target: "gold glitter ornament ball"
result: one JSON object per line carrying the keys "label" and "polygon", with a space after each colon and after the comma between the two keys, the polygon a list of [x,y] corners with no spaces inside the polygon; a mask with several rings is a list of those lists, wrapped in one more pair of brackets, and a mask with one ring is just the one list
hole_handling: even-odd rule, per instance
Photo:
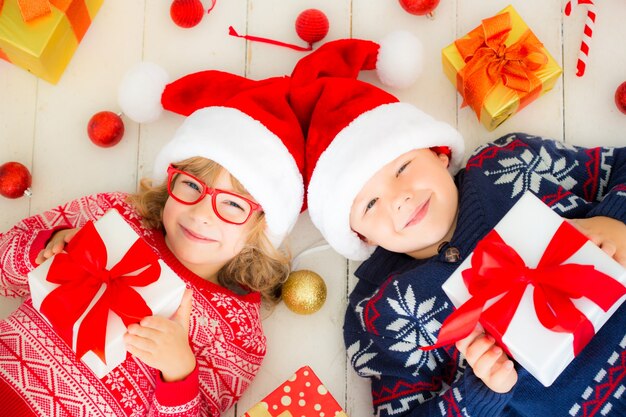
{"label": "gold glitter ornament ball", "polygon": [[282,299],[289,309],[298,314],[312,314],[319,310],[323,305],[326,299],[327,293],[327,289],[324,280],[315,272],[308,270],[300,270],[291,272],[282,289]]}

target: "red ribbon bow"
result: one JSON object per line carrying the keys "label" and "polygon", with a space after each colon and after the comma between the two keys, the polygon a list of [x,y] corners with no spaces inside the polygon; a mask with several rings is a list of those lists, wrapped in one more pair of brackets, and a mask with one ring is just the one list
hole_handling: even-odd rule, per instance
{"label": "red ribbon bow", "polygon": [[[597,270],[592,265],[562,264],[586,243],[588,239],[567,222],[563,222],[551,240],[536,268],[529,268],[515,250],[504,242],[494,229],[476,247],[471,261],[472,267],[462,272],[464,281],[472,297],[451,314],[443,323],[436,344],[422,349],[428,350],[451,344],[468,336],[480,320],[487,332],[499,341],[501,346],[505,348],[501,338],[506,332],[526,288],[530,284],[534,285],[533,300],[537,316],[542,325],[551,331],[572,333],[574,337],[573,346],[575,356],[579,353],[595,334],[593,325],[582,312],[577,309],[571,299],[586,297],[606,311],[626,293],[626,287],[609,276]],[[485,304],[490,300],[501,295],[500,299],[484,311]]]}
{"label": "red ribbon bow", "polygon": [[161,270],[157,256],[141,238],[137,240],[118,263],[109,270],[106,269],[107,259],[106,247],[92,222],[88,222],[67,245],[66,252],[55,255],[48,273],[47,280],[61,285],[46,296],[41,305],[41,312],[48,318],[56,332],[72,347],[73,325],[85,311],[102,285],[107,284],[103,294],[85,316],[78,329],[76,351],[77,357],[81,358],[85,353],[91,350],[105,363],[105,349],[106,331],[109,309],[118,315],[126,326],[139,321],[143,318],[152,314],[151,309],[132,286],[145,286],[154,282],[159,278]]}
{"label": "red ribbon bow", "polygon": [[542,82],[534,73],[549,61],[543,50],[543,45],[529,29],[513,44],[507,47],[505,43],[512,28],[509,12],[485,19],[480,26],[469,33],[467,38],[462,38],[455,41],[455,45],[466,64],[457,74],[457,83],[458,89],[464,99],[464,104],[469,104],[480,119],[481,110],[485,99],[499,80],[507,87],[520,92],[520,108],[540,94],[542,87]]}

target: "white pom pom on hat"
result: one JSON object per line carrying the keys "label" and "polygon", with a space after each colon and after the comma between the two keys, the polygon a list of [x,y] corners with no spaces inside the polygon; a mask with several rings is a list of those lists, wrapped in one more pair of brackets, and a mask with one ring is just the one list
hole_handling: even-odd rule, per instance
{"label": "white pom pom on hat", "polygon": [[160,116],[163,110],[161,102],[161,96],[165,87],[169,81],[169,75],[163,68],[156,64],[148,62],[141,62],[141,63],[129,69],[123,78],[118,89],[118,103],[124,114],[133,120],[139,123],[148,123],[157,120]]}
{"label": "white pom pom on hat", "polygon": [[423,45],[419,38],[407,31],[395,31],[384,37],[379,43],[380,47],[378,53],[376,65],[377,74],[382,83],[390,87],[399,88],[406,88],[414,84],[417,79],[421,74],[423,69]]}

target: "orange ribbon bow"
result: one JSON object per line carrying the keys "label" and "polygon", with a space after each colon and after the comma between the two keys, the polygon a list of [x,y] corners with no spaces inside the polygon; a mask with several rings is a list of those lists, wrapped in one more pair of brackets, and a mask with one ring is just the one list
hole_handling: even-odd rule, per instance
{"label": "orange ribbon bow", "polygon": [[[529,268],[515,250],[504,242],[494,229],[477,245],[471,260],[472,267],[462,272],[464,281],[472,297],[452,313],[442,324],[436,344],[422,349],[427,350],[451,344],[468,336],[480,321],[488,332],[506,349],[502,339],[515,313],[527,286],[534,285],[533,300],[538,319],[545,328],[555,332],[573,333],[573,349],[576,356],[595,334],[593,324],[570,300],[585,297],[606,311],[626,293],[626,288],[609,276],[597,270],[591,265],[563,264],[587,242],[587,238],[567,222],[563,222],[550,242],[536,268]],[[503,296],[485,310],[485,303],[499,296]]]}
{"label": "orange ribbon bow", "polygon": [[[77,40],[80,42],[85,34],[90,24],[91,18],[85,0],[17,0],[20,11],[24,22],[29,22],[39,17],[45,16],[51,13],[51,7],[54,6],[67,16],[69,20]],[[0,14],[4,4],[4,0],[0,0]]]}
{"label": "orange ribbon bow", "polygon": [[[51,7],[50,0],[17,0],[19,8],[23,18],[24,22],[28,22],[38,17],[46,15],[51,12]],[[1,14],[4,4],[4,0],[0,0],[0,12]]]}
{"label": "orange ribbon bow", "polygon": [[518,92],[520,99],[520,108],[541,94],[542,82],[534,73],[548,62],[548,58],[543,51],[543,45],[529,29],[516,42],[508,47],[505,43],[512,28],[510,14],[506,12],[484,20],[481,25],[469,33],[468,37],[455,40],[455,45],[466,64],[457,74],[457,87],[464,100],[463,105],[469,104],[474,110],[479,119],[484,101],[498,81],[502,81],[505,86]]}
{"label": "orange ribbon bow", "polygon": [[84,313],[104,283],[106,288],[103,294],[85,316],[77,331],[76,355],[80,358],[91,349],[105,364],[105,351],[106,331],[109,309],[118,315],[126,326],[138,322],[144,317],[152,315],[151,309],[133,287],[142,287],[157,281],[161,272],[157,254],[141,239],[137,240],[118,263],[109,270],[106,269],[107,259],[106,246],[91,221],[78,232],[66,247],[66,253],[59,253],[54,257],[46,279],[50,282],[60,284],[42,302],[41,311],[49,320],[55,330],[69,345],[73,347],[73,326]]}

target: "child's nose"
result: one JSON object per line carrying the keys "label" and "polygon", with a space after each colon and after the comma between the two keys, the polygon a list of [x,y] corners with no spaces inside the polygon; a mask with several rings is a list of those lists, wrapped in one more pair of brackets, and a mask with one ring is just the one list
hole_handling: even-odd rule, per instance
{"label": "child's nose", "polygon": [[410,201],[412,197],[411,193],[410,193],[406,191],[401,191],[403,192],[399,192],[394,200],[394,208],[399,211]]}
{"label": "child's nose", "polygon": [[192,206],[192,213],[196,218],[204,223],[211,223],[217,221],[219,218],[215,212],[213,208],[212,201],[212,195],[207,194],[202,200]]}

